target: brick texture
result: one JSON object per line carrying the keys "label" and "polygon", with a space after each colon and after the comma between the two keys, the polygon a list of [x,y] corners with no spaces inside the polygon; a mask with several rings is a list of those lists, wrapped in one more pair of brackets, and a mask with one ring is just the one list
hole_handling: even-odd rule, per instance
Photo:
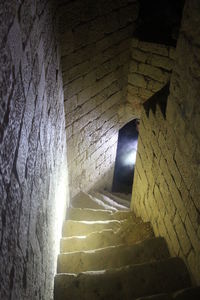
{"label": "brick texture", "polygon": [[172,47],[159,44],[140,41],[133,37],[131,45],[131,59],[129,69],[128,77],[128,81],[127,102],[131,104],[135,109],[136,114],[140,115],[140,105],[143,103],[155,93],[159,90],[169,81],[174,62],[174,58],[173,54],[175,49]]}
{"label": "brick texture", "polygon": [[116,145],[118,136],[119,124],[119,120],[118,111],[121,103],[126,101],[127,77],[131,54],[131,37],[135,27],[135,23],[138,13],[138,5],[137,1],[129,1],[125,0],[121,1],[92,1],[94,0],[82,1],[70,1],[64,2],[60,9],[60,20],[59,24],[60,32],[60,39],[62,54],[62,63],[66,122],[70,188],[72,197],[77,194],[80,190],[88,190],[95,187],[105,187],[110,188],[116,151]]}
{"label": "brick texture", "polygon": [[[200,86],[199,85],[199,60],[198,56],[200,45],[200,17],[199,13],[200,7],[199,1],[196,0],[192,1],[187,0],[185,6],[181,31],[178,41],[176,52],[176,58],[171,80],[170,91],[167,105],[166,118],[164,118],[158,106],[154,115],[151,110],[148,117],[144,111],[141,120],[140,133],[132,200],[132,207],[145,221],[149,220],[152,222],[156,235],[161,235],[165,237],[167,241],[172,254],[181,256],[185,261],[195,282],[200,283],[200,237],[199,232],[200,219],[199,184],[200,180],[199,165],[199,149],[200,139],[199,130],[200,126],[199,109]],[[171,57],[174,57],[174,53],[171,53]]]}
{"label": "brick texture", "polygon": [[[17,299],[53,299],[53,281],[56,265],[56,249],[59,239],[58,214],[56,203],[57,193],[60,188],[60,178],[67,187],[65,180],[67,175],[65,136],[65,126],[62,84],[59,62],[59,53],[56,41],[52,11],[53,11],[50,1],[10,1],[1,1],[0,8],[1,19],[0,38],[0,138],[0,270],[0,299],[6,300]],[[64,211],[64,205],[60,196],[59,201],[60,208]],[[66,192],[64,188],[60,193],[66,201]]]}

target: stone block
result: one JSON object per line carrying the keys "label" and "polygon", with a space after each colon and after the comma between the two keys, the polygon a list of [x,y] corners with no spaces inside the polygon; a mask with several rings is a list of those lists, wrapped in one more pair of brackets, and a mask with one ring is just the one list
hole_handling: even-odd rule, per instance
{"label": "stone block", "polygon": [[140,50],[140,49],[133,48],[131,52],[131,56],[133,60],[137,60],[136,61],[145,63],[148,57],[148,53],[145,52]]}
{"label": "stone block", "polygon": [[190,239],[190,241],[195,251],[198,253],[200,245],[200,240],[198,238],[197,234],[194,229],[194,227],[193,227],[190,219],[188,215],[185,220],[185,225],[186,231]]}
{"label": "stone block", "polygon": [[172,152],[170,153],[175,153],[176,143],[176,138],[173,128],[171,126],[167,126],[166,140],[169,142],[167,142],[167,146],[169,150],[170,151]]}
{"label": "stone block", "polygon": [[[162,217],[164,217],[166,213],[166,208],[164,200],[162,197],[162,193],[161,195],[160,190],[157,184],[155,184],[154,189],[154,195],[159,213]],[[154,210],[154,207],[153,208]]]}
{"label": "stone block", "polygon": [[[80,118],[83,115],[87,114],[87,113],[92,111],[96,109],[96,102],[94,98],[92,98],[90,99],[81,106],[81,111],[79,113]],[[97,111],[98,113],[98,110]]]}
{"label": "stone block", "polygon": [[128,84],[128,88],[127,92],[134,96],[137,95],[138,95],[139,88],[135,86]]}
{"label": "stone block", "polygon": [[137,87],[141,87],[146,88],[147,84],[147,83],[144,76],[140,74],[134,73],[132,73],[128,75],[128,82],[132,85]]}
{"label": "stone block", "polygon": [[[197,209],[193,200],[189,195],[189,192],[184,190],[184,194],[182,193],[183,200],[186,206],[187,212],[193,226],[196,232],[197,230],[198,232],[200,220],[199,219],[199,214]],[[180,188],[183,190],[183,187]]]}
{"label": "stone block", "polygon": [[94,96],[99,93],[103,90],[108,87],[114,82],[116,81],[117,77],[117,73],[113,72],[100,79],[96,84],[97,85],[93,87],[93,94]]}
{"label": "stone block", "polygon": [[96,48],[98,52],[99,53],[100,53],[112,47],[117,45],[117,47],[116,47],[119,52],[125,49],[127,49],[130,47],[126,45],[129,44],[129,46],[131,41],[130,39],[132,28],[132,26],[130,25],[126,27],[119,30],[118,31],[105,36],[99,41],[96,42]]}
{"label": "stone block", "polygon": [[77,108],[77,95],[74,96],[64,101],[65,114],[67,115],[68,114],[73,111]]}
{"label": "stone block", "polygon": [[136,95],[131,95],[128,91],[127,97],[127,101],[129,105],[126,105],[125,107],[125,111],[127,111],[127,110],[131,113],[133,110],[135,115],[135,116],[140,115],[140,112],[141,104],[143,101],[144,100],[140,97]]}
{"label": "stone block", "polygon": [[83,78],[81,78],[83,77],[76,79],[70,83],[65,86],[64,87],[64,99],[67,100],[69,98],[73,97],[73,96],[78,94],[82,89],[83,82]]}
{"label": "stone block", "polygon": [[92,55],[94,55],[95,50],[93,46],[94,45],[88,45],[86,46],[81,48],[71,54],[64,56],[61,57],[62,70],[65,71],[66,71],[77,65],[82,63],[90,59]]}
{"label": "stone block", "polygon": [[187,213],[185,205],[182,200],[180,192],[176,186],[174,182],[174,179],[169,187],[169,189],[170,189],[174,204],[178,210],[179,212],[179,214],[183,222],[185,221],[185,218]]}
{"label": "stone block", "polygon": [[179,218],[178,211],[175,216],[174,221],[175,229],[179,239],[181,247],[183,251],[183,253],[186,257],[189,252],[191,248],[191,243],[184,226],[182,222],[180,216]]}
{"label": "stone block", "polygon": [[85,89],[93,85],[94,83],[95,85],[96,77],[95,71],[92,71],[90,72],[83,77],[83,89]]}
{"label": "stone block", "polygon": [[65,85],[78,78],[88,73],[92,68],[90,64],[89,60],[86,61],[75,66],[68,70],[63,72],[63,84]]}
{"label": "stone block", "polygon": [[78,105],[81,105],[90,99],[93,95],[92,90],[92,86],[89,86],[89,87],[81,91],[78,95]]}
{"label": "stone block", "polygon": [[138,72],[140,74],[145,75],[151,78],[160,82],[166,83],[169,79],[170,75],[169,73],[165,72],[162,70],[153,66],[141,63],[140,65],[139,63]]}
{"label": "stone block", "polygon": [[142,50],[144,51],[153,53],[158,54],[163,56],[167,56],[169,55],[169,51],[167,46],[159,44],[146,42],[140,41],[139,42],[138,47]]}
{"label": "stone block", "polygon": [[106,111],[114,105],[120,102],[121,98],[121,91],[118,92],[114,94],[110,97],[104,102],[102,104],[102,113]]}
{"label": "stone block", "polygon": [[[167,228],[166,228],[163,216],[160,216],[159,214],[157,221],[157,226],[159,234],[159,236],[167,237],[166,236],[168,235]],[[155,216],[153,212],[153,218],[155,219],[156,216]],[[157,207],[154,208],[157,209]]]}
{"label": "stone block", "polygon": [[118,57],[115,58],[107,61],[101,65],[97,67],[96,72],[96,79],[98,80],[102,78],[106,75],[116,70],[118,65]]}
{"label": "stone block", "polygon": [[87,23],[83,24],[81,24],[74,29],[73,31],[74,47],[75,50],[79,49],[85,46],[87,46],[89,37],[89,32],[90,32],[89,28],[89,24]]}
{"label": "stone block", "polygon": [[68,55],[74,51],[74,45],[73,34],[72,30],[67,30],[69,31],[65,31],[60,37],[61,43],[61,55],[64,56]]}
{"label": "stone block", "polygon": [[141,97],[143,100],[143,102],[150,98],[153,94],[153,92],[147,89],[145,89],[141,87],[138,89],[138,93],[139,97]]}
{"label": "stone block", "polygon": [[178,255],[180,247],[179,241],[177,237],[177,235],[175,231],[175,229],[170,218],[166,215],[164,221],[165,221],[165,225],[166,227],[171,240],[171,244],[173,248],[175,256],[176,255]]}
{"label": "stone block", "polygon": [[105,16],[104,27],[104,32],[105,34],[109,34],[115,32],[119,29],[119,20],[117,12],[112,12],[112,13]]}
{"label": "stone block", "polygon": [[188,169],[188,165],[187,161],[183,161],[182,156],[182,155],[178,149],[177,148],[175,152],[175,156],[174,158],[178,169],[182,177],[184,182],[185,182],[187,189],[191,189],[190,188],[192,184],[192,180],[191,171],[189,167]]}
{"label": "stone block", "polygon": [[150,61],[153,66],[159,67],[163,69],[165,69],[169,71],[171,71],[173,67],[174,63],[174,59],[173,61],[171,58],[159,55],[157,55],[153,54]]}
{"label": "stone block", "polygon": [[101,17],[94,19],[93,20],[90,24],[89,22],[89,28],[88,39],[87,43],[90,44],[95,43],[100,40],[104,37],[104,32],[107,26],[106,25],[106,17],[104,16],[102,17]]}
{"label": "stone block", "polygon": [[164,87],[164,83],[162,83],[156,80],[152,80],[152,79],[148,81],[148,83],[147,88],[152,91],[155,92],[159,91],[160,90]]}

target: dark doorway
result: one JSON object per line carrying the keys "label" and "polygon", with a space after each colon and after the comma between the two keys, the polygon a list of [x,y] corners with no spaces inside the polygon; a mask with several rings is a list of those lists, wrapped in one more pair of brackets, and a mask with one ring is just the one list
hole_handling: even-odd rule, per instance
{"label": "dark doorway", "polygon": [[139,12],[139,16],[137,22],[135,35],[141,40],[148,42],[158,43],[175,46],[178,36],[181,21],[182,17],[182,13],[184,5],[185,0],[150,0],[152,1],[146,0],[139,0],[140,7]]}
{"label": "dark doorway", "polygon": [[138,125],[139,121],[136,119],[129,122],[122,128],[119,131],[117,150],[114,173],[112,192],[116,192],[120,193],[131,194],[134,174],[134,168],[135,164],[137,147],[138,135]]}

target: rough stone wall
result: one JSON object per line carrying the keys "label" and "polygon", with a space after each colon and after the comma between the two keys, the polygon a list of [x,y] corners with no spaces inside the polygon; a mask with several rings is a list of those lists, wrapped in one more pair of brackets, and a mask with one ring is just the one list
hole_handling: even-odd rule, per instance
{"label": "rough stone wall", "polygon": [[140,41],[133,37],[131,44],[131,59],[129,67],[128,77],[127,100],[126,104],[121,109],[120,114],[121,118],[120,119],[123,124],[124,118],[129,119],[128,114],[131,120],[135,116],[136,117],[140,117],[141,109],[141,104],[151,97],[153,94],[159,90],[169,81],[175,57],[175,49],[176,48],[160,44],[153,43]]}
{"label": "rough stone wall", "polygon": [[130,56],[130,41],[134,28],[134,23],[138,14],[138,5],[136,0],[115,0],[107,1],[101,0],[95,1],[91,0],[69,1],[60,6],[60,26],[62,54],[62,62],[65,104],[66,123],[71,196],[73,196],[80,190],[87,190],[95,186],[107,185],[108,188],[111,185],[113,165],[115,158],[119,126],[118,123],[118,113],[119,103],[125,100],[126,94],[128,67]]}
{"label": "rough stone wall", "polygon": [[151,111],[148,118],[144,112],[141,119],[139,145],[137,158],[132,200],[132,208],[145,220],[151,220],[156,234],[164,236],[167,241],[172,254],[181,256],[187,264],[195,282],[200,283],[200,190],[199,186],[200,178],[200,163],[199,159],[200,141],[200,108],[199,104],[200,92],[200,63],[199,59],[200,51],[200,4],[198,0],[187,0],[185,6],[182,25],[177,47],[176,54],[177,59],[173,70],[166,114],[166,119],[164,119],[158,107],[155,116]]}
{"label": "rough stone wall", "polygon": [[62,215],[66,199],[67,178],[64,107],[62,87],[62,76],[59,70],[59,54],[55,34],[55,28],[53,24],[52,7],[50,1],[13,1],[1,1],[0,8],[1,19],[0,38],[0,165],[0,299],[5,300],[17,299],[23,300],[52,299],[53,280],[56,264],[56,249],[58,245],[59,233],[61,229]]}

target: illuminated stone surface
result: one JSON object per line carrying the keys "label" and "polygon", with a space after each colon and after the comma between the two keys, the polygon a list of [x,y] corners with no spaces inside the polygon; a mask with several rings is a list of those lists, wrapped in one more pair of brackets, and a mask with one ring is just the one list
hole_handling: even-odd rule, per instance
{"label": "illuminated stone surface", "polygon": [[115,231],[110,229],[94,232],[86,236],[82,236],[82,238],[76,237],[61,238],[61,252],[69,252],[85,250],[90,250],[114,245],[127,244],[132,244],[144,240],[144,239],[153,237],[153,233],[149,223],[141,223],[133,225],[131,221],[130,226],[124,227],[120,227],[119,231]]}
{"label": "illuminated stone surface", "polygon": [[[32,299],[53,299],[53,282],[56,262],[58,242],[61,231],[58,224],[62,225],[63,216],[68,199],[66,193],[67,185],[66,144],[64,111],[63,102],[62,75],[60,69],[58,45],[55,32],[56,28],[52,11],[52,3],[42,0],[34,1],[30,0],[22,1],[7,0],[0,3],[0,113],[0,299],[4,300],[13,299],[19,300]],[[61,185],[62,193],[57,192]],[[59,209],[57,206],[59,196]]]}
{"label": "illuminated stone surface", "polygon": [[60,7],[60,37],[65,105],[65,109],[67,132],[67,140],[70,188],[72,197],[82,190],[87,191],[92,187],[111,187],[119,126],[119,120],[118,111],[120,103],[124,102],[126,97],[127,73],[130,58],[131,50],[130,46],[132,34],[138,14],[138,3],[136,0],[132,1],[97,1],[89,0],[86,5],[82,0],[67,2]]}
{"label": "illuminated stone surface", "polygon": [[113,268],[118,268],[126,265],[135,264],[139,264],[152,261],[168,258],[169,254],[165,241],[161,238],[155,239],[149,239],[143,242],[137,244],[129,245],[115,245],[105,248],[104,248],[82,252],[84,251],[69,253],[64,253],[59,255],[58,260],[58,264],[57,273],[79,273],[87,271],[92,271],[103,270]]}
{"label": "illuminated stone surface", "polygon": [[200,222],[199,214],[200,204],[199,198],[200,194],[199,184],[200,180],[199,165],[199,148],[200,138],[199,133],[200,125],[199,102],[200,95],[199,68],[194,67],[199,65],[199,59],[195,53],[199,53],[200,41],[200,16],[196,16],[200,8],[198,1],[186,1],[185,12],[183,19],[181,33],[179,37],[176,52],[176,59],[171,77],[170,92],[167,103],[166,112],[166,118],[161,112],[158,105],[154,114],[151,109],[148,116],[144,111],[141,117],[137,159],[136,164],[132,203],[130,207],[145,221],[150,221],[153,227],[156,236],[164,236],[168,244],[171,255],[178,255],[183,258],[188,267],[193,278],[196,283],[200,283],[200,232],[199,228]]}
{"label": "illuminated stone surface", "polygon": [[91,297],[93,299],[105,299],[111,297],[114,299],[135,299],[140,296],[164,292],[173,292],[177,289],[189,286],[190,282],[185,266],[179,258],[171,258],[163,261],[129,266],[117,269],[112,269],[108,271],[99,271],[80,273],[79,275],[69,274],[60,274],[55,277],[55,299],[61,300],[74,299],[83,299],[85,300]]}
{"label": "illuminated stone surface", "polygon": [[[199,172],[200,133],[199,112],[199,78],[200,74],[199,59],[200,38],[199,13],[200,9],[198,0],[186,1],[179,41],[176,49],[161,45],[143,42],[132,37],[138,13],[138,4],[135,0],[92,1],[66,1],[60,8],[62,17],[59,26],[61,37],[62,59],[66,117],[64,121],[63,100],[63,85],[60,70],[60,57],[54,22],[59,7],[55,8],[50,0],[44,1],[20,1],[8,0],[1,1],[0,8],[1,21],[0,34],[0,166],[0,298],[4,300],[13,299],[28,300],[52,299],[53,279],[55,264],[56,242],[59,238],[57,221],[61,222],[65,212],[63,200],[66,194],[67,173],[65,145],[65,120],[68,145],[68,161],[70,165],[70,180],[73,194],[82,189],[86,191],[95,185],[110,187],[112,176],[112,165],[114,161],[118,130],[121,126],[141,113],[140,103],[152,96],[171,77],[170,96],[167,107],[167,119],[163,119],[161,111],[157,108],[155,117],[151,111],[148,118],[143,117],[140,133],[143,137],[137,167],[139,174],[136,183],[139,188],[133,199],[135,210],[144,220],[151,221],[155,234],[165,236],[171,253],[183,257],[189,268],[195,282],[199,282],[200,267]],[[120,239],[140,241],[152,234],[148,223],[134,225],[128,236],[129,228],[121,231]],[[85,240],[91,247],[93,235],[97,241],[109,243],[116,234],[113,230],[105,230],[88,235]],[[75,242],[81,248],[76,238],[69,238],[67,245],[71,251]],[[101,202],[100,208],[109,209],[113,212],[118,209]],[[124,219],[125,212],[119,213],[117,220]],[[58,193],[57,188],[62,179],[64,183]],[[62,1],[53,1],[56,5]],[[135,73],[137,80],[133,80]]]}
{"label": "illuminated stone surface", "polygon": [[[191,284],[188,272],[184,263],[180,258],[169,258],[169,252],[164,238],[155,238],[149,223],[143,223],[140,219],[135,217],[133,212],[119,210],[115,212],[103,210],[83,208],[84,202],[92,201],[90,196],[82,192],[83,198],[80,208],[72,208],[71,213],[73,220],[68,220],[64,223],[63,232],[63,237],[61,240],[61,253],[58,258],[57,274],[55,278],[54,300],[80,299],[85,300],[89,298],[96,300],[113,298],[114,300],[129,299],[136,299],[137,297],[163,293],[172,293],[180,289],[190,287]],[[89,217],[94,212],[94,221],[88,221]],[[121,213],[120,220],[111,219]],[[100,198],[105,199],[100,193],[96,193]],[[83,222],[83,216],[87,218]],[[108,217],[107,221],[104,219]]]}
{"label": "illuminated stone surface", "polygon": [[[67,217],[68,215],[68,219],[72,220],[83,221],[95,221],[102,220],[100,221],[109,220],[118,220],[130,218],[136,221],[137,223],[137,219],[132,211],[118,211],[114,212],[106,210],[82,208],[70,208],[69,207]],[[138,223],[140,219],[138,217]]]}

